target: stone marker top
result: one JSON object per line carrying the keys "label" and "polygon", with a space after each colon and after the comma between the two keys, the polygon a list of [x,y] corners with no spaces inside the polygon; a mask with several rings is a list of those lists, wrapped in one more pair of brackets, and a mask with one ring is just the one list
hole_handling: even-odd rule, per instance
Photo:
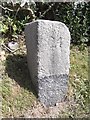
{"label": "stone marker top", "polygon": [[[68,69],[70,65],[69,61],[70,47],[70,39],[71,39],[69,30],[67,26],[64,23],[56,21],[44,20],[37,20],[33,22],[27,24],[26,29],[27,29],[26,32],[30,37],[28,40],[28,45],[30,40],[30,45],[31,43],[34,47],[36,45],[37,47],[37,52],[38,50],[37,56],[38,58],[37,63],[39,64],[38,71],[38,76],[49,76],[50,72],[52,75],[57,74],[55,75],[64,74],[69,74],[69,69]],[[42,59],[46,56],[48,57],[48,61],[46,57],[45,59],[47,60]],[[52,65],[52,71],[50,70],[49,69]],[[43,66],[46,67],[44,71],[43,68],[42,68]],[[46,70],[47,69],[50,71],[46,72],[44,72],[48,70]],[[43,61],[44,63],[46,65],[43,65]],[[34,44],[35,42],[36,44]],[[34,49],[33,47],[32,49]],[[37,40],[37,43],[36,42]]]}
{"label": "stone marker top", "polygon": [[46,20],[40,19],[38,19],[36,20],[26,24],[26,26],[30,27],[28,26],[32,24],[35,23],[33,24],[37,23],[38,23],[38,24],[42,22],[42,23],[46,24],[45,23],[51,24],[50,23],[54,24],[58,24],[59,26],[59,24],[63,26],[61,27],[64,27],[66,29],[65,32],[67,29],[68,34],[66,35],[69,35],[70,40],[71,38],[70,33],[68,28],[64,23],[57,21]]}
{"label": "stone marker top", "polygon": [[66,26],[64,23],[57,21],[46,20],[40,19],[38,19],[29,23],[26,23],[26,25],[27,25],[37,22],[45,22],[58,24],[63,24],[61,25]]}
{"label": "stone marker top", "polygon": [[[30,36],[30,38],[28,40],[28,44],[31,44],[34,46],[37,46],[37,54],[38,60],[37,58],[38,70],[38,77],[41,78],[45,76],[54,75],[65,74],[69,74],[69,69],[68,69],[70,65],[69,61],[70,47],[70,39],[71,39],[69,30],[67,26],[64,23],[56,21],[44,20],[37,20],[33,22],[27,24],[26,28],[27,30],[27,34],[31,35]],[[35,48],[30,47],[33,49],[29,51],[31,51],[35,49]],[[29,42],[30,40],[30,43]],[[48,57],[45,57],[46,56]]]}

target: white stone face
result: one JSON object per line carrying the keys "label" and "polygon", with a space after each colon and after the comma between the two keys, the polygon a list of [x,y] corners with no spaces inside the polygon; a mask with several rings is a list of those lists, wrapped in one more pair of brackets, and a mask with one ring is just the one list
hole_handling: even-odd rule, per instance
{"label": "white stone face", "polygon": [[46,104],[47,105],[53,105],[57,102],[62,100],[64,97],[67,91],[67,85],[69,70],[70,62],[69,58],[70,52],[70,33],[68,29],[65,24],[61,23],[61,22],[45,20],[38,20],[36,21],[31,23],[27,25],[25,31],[26,37],[27,53],[28,61],[28,65],[30,72],[30,76],[31,74],[32,81],[37,88],[39,98],[41,102]]}
{"label": "white stone face", "polygon": [[39,21],[38,24],[38,51],[39,49],[38,54],[38,59],[39,57],[38,61],[39,63],[38,74],[40,78],[47,76],[53,75],[68,74],[69,72],[69,54],[70,38],[70,34],[67,27],[62,23],[58,22],[54,22],[43,20],[45,21]]}

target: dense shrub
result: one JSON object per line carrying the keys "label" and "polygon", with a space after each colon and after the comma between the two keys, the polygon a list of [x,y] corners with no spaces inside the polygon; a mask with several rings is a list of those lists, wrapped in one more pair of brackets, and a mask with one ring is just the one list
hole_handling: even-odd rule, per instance
{"label": "dense shrub", "polygon": [[88,33],[87,35],[89,25],[86,23],[90,20],[88,19],[89,13],[88,15],[89,7],[89,3],[81,3],[77,4],[76,8],[75,5],[75,4],[71,2],[72,3],[53,3],[54,4],[52,8],[44,15],[41,17],[39,13],[42,13],[43,15],[43,11],[47,10],[52,3],[42,5],[39,2],[38,4],[40,5],[37,5],[38,11],[39,12],[35,15],[39,18],[47,19],[51,20],[55,20],[63,22],[69,27],[71,33],[72,41],[75,44],[79,44],[83,43],[88,42]]}
{"label": "dense shrub", "polygon": [[71,34],[71,38],[72,38],[71,42],[75,44],[80,44],[89,42],[89,35],[88,33],[90,28],[89,25],[89,11],[90,5],[89,1],[87,4],[86,2],[82,3],[75,4],[74,2],[65,2],[67,3],[62,2],[58,3],[57,1],[56,3],[54,2],[36,2],[28,5],[27,3],[22,6],[21,5],[20,3],[17,3],[13,5],[12,3],[7,3],[3,2],[2,6],[5,8],[6,7],[10,9],[2,9],[2,15],[3,19],[2,21],[3,25],[1,31],[3,34],[8,35],[8,31],[10,33],[9,37],[16,34],[20,34],[24,29],[24,27],[27,22],[31,22],[34,19],[42,19],[55,20],[63,22],[69,27]]}
{"label": "dense shrub", "polygon": [[12,3],[3,2],[5,3],[2,3],[2,25],[0,24],[2,29],[1,30],[2,35],[3,35],[11,39],[17,35],[17,34],[21,34],[24,29],[25,25],[27,22],[31,22],[34,17],[32,9],[29,9],[29,6],[26,4],[22,7],[21,8],[20,3],[16,3],[14,6]]}

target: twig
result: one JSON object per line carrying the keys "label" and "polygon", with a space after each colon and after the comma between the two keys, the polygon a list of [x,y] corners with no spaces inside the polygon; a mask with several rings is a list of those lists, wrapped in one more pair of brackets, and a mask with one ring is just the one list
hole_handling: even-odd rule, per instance
{"label": "twig", "polygon": [[40,18],[44,16],[55,4],[56,3],[52,3],[50,7],[49,5],[49,7],[40,17]]}
{"label": "twig", "polygon": [[20,7],[19,7],[16,12],[14,19],[16,19],[16,17],[20,9]]}
{"label": "twig", "polygon": [[0,7],[5,10],[7,10],[13,12],[13,10],[6,7],[3,7],[1,4]]}
{"label": "twig", "polygon": [[9,52],[13,53],[20,49],[21,48],[15,49],[17,50],[12,50],[4,44],[2,44],[2,47],[6,48]]}

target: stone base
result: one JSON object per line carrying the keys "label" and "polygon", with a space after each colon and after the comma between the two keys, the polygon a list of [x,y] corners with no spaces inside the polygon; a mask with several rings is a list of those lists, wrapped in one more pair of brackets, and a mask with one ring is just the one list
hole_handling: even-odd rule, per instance
{"label": "stone base", "polygon": [[66,75],[62,74],[64,75],[60,75],[58,76],[54,75],[46,77],[43,78],[38,80],[39,90],[38,89],[39,100],[47,106],[53,106],[57,103],[63,101],[64,98],[67,92],[67,90],[68,86],[67,88],[68,75],[64,74]]}

